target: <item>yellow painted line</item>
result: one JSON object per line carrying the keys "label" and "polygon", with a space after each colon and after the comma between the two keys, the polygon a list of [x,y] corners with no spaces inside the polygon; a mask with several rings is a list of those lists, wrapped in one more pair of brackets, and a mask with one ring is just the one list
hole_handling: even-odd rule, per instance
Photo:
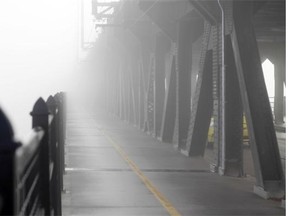
{"label": "yellow painted line", "polygon": [[176,209],[168,200],[152,183],[141,171],[134,162],[130,159],[126,153],[112,138],[104,133],[103,134],[109,141],[115,149],[128,164],[131,168],[137,175],[142,181],[145,185],[159,201],[166,210],[171,216],[181,216],[181,215]]}

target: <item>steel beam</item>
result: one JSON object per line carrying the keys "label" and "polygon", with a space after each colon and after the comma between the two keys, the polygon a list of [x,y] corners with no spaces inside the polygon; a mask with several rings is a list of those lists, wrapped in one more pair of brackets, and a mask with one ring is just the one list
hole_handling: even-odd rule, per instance
{"label": "steel beam", "polygon": [[130,61],[128,61],[127,69],[126,74],[127,72],[127,87],[129,102],[129,117],[128,119],[129,123],[134,124],[135,120],[135,108],[136,110],[135,101],[134,83],[133,80],[132,65],[131,66],[132,62]]}
{"label": "steel beam", "polygon": [[209,1],[209,2],[206,0],[207,1],[195,0],[189,0],[189,1],[192,5],[199,13],[203,18],[204,19],[212,25],[215,25],[219,20],[220,22],[220,13],[218,5],[217,7],[217,2],[213,1]]}
{"label": "steel beam", "polygon": [[225,53],[224,51],[225,59],[226,72],[225,79],[225,87],[226,91],[225,104],[225,128],[223,128],[225,131],[225,143],[226,141],[225,149],[224,164],[225,162],[223,173],[225,175],[237,177],[243,176],[243,108],[241,99],[239,83],[238,81],[235,62],[230,35],[225,36]]}
{"label": "steel beam", "polygon": [[275,89],[274,108],[275,124],[283,124],[284,122],[284,79],[285,79],[283,75],[282,75],[285,70],[285,61],[280,61],[282,60],[274,62],[274,65]]}
{"label": "steel beam", "polygon": [[139,85],[138,93],[139,95],[139,99],[138,103],[139,103],[138,107],[139,111],[138,110],[139,118],[138,116],[139,120],[138,125],[139,129],[143,129],[144,128],[145,114],[144,103],[145,105],[145,86],[144,72],[142,58],[138,61]]}
{"label": "steel beam", "polygon": [[154,126],[155,120],[154,121],[155,114],[154,116],[155,108],[154,97],[155,87],[154,82],[155,84],[155,53],[151,53],[150,56],[149,73],[148,82],[145,101],[145,115],[146,113],[145,120],[145,124],[144,131],[153,136],[155,135],[154,132],[155,124]]}
{"label": "steel beam", "polygon": [[208,131],[213,108],[212,87],[212,50],[209,50],[205,55],[203,65],[201,70],[198,75],[196,90],[193,99],[192,110],[188,136],[187,143],[187,147],[189,156],[204,156],[205,144],[206,144]]}
{"label": "steel beam", "polygon": [[134,122],[133,120],[134,125],[139,125],[139,117],[140,115],[139,110],[140,112],[139,105],[139,99],[140,101],[139,94],[140,78],[140,74],[138,62],[139,58],[139,52],[138,55],[132,56],[131,57],[131,63],[130,61],[131,69],[131,82],[133,90],[132,92],[133,104],[133,110],[134,108],[133,116]]}
{"label": "steel beam", "polygon": [[212,68],[213,68],[212,82],[213,106],[213,119],[210,120],[212,120],[214,125],[213,128],[213,137],[214,141],[213,146],[213,159],[210,164],[210,169],[214,172],[218,172],[219,162],[220,143],[221,143],[220,131],[219,129],[221,125],[220,116],[220,105],[219,107],[220,101],[220,90],[219,92],[220,86],[219,87],[220,83],[219,84],[220,76],[219,78],[220,73],[219,60],[220,58],[219,53],[220,55],[219,47],[220,47],[218,42],[220,37],[219,35],[220,29],[219,25],[216,25],[211,27],[211,33],[210,44],[212,45],[213,55],[213,64]]}
{"label": "steel beam", "polygon": [[186,148],[186,142],[190,116],[191,108],[191,78],[192,62],[191,64],[192,56],[192,43],[198,39],[203,32],[203,18],[195,16],[195,13],[190,13],[186,16],[182,17],[178,24],[178,42],[177,40],[178,48],[178,52],[176,64],[176,114],[176,128],[178,136],[177,143],[179,149]]}
{"label": "steel beam", "polygon": [[210,122],[213,105],[212,94],[212,51],[208,51],[208,45],[210,36],[211,26],[206,21],[204,32],[202,36],[202,45],[200,54],[199,67],[199,71],[195,91],[193,95],[192,104],[192,110],[189,123],[188,138],[187,136],[186,148],[181,149],[183,153],[190,156],[203,156]]}
{"label": "steel beam", "polygon": [[120,69],[120,63],[118,66],[118,70],[115,70],[116,86],[115,90],[116,92],[115,91],[116,99],[116,103],[115,110],[116,108],[115,115],[118,117],[120,117],[121,113],[121,94],[120,77],[120,72],[119,67]]}
{"label": "steel beam", "polygon": [[177,11],[178,7],[182,5],[184,1],[154,1],[140,0],[138,4],[140,9],[158,26],[165,35],[169,37],[172,41],[176,41],[177,33],[176,24],[176,20],[173,14]]}
{"label": "steel beam", "polygon": [[232,42],[240,88],[244,109],[247,119],[248,128],[249,132],[251,149],[253,157],[256,180],[256,184],[254,191],[265,198],[282,196],[281,192],[283,188],[284,178],[280,158],[278,146],[273,123],[272,114],[264,80],[259,53],[252,20],[253,6],[252,2],[248,1],[233,1],[233,23]]}
{"label": "steel beam", "polygon": [[127,58],[125,58],[125,61],[123,66],[122,75],[123,86],[124,100],[124,104],[125,110],[124,108],[125,114],[125,116],[124,121],[129,122],[130,112],[130,102],[129,85],[127,73],[127,68],[128,70],[127,63]]}
{"label": "steel beam", "polygon": [[156,36],[155,57],[155,69],[154,90],[154,133],[155,137],[159,137],[161,133],[161,127],[162,121],[163,111],[165,96],[165,55],[169,45],[170,45],[170,41],[161,33],[157,35]]}
{"label": "steel beam", "polygon": [[121,98],[120,96],[121,100],[121,119],[125,121],[126,120],[127,112],[127,108],[126,97],[127,97],[125,89],[125,85],[124,70],[125,70],[123,65],[124,63],[121,64],[120,77],[120,86]]}
{"label": "steel beam", "polygon": [[[92,13],[96,18],[97,19],[105,18],[109,17],[109,18],[114,16],[115,10],[116,10],[120,7],[120,3],[118,2],[99,2],[96,0],[92,0]],[[107,13],[111,10],[111,11],[114,10],[114,12],[112,13]],[[102,9],[101,11],[99,10]],[[82,3],[83,5],[83,2]]]}
{"label": "steel beam", "polygon": [[176,67],[175,63],[176,59],[175,50],[176,44],[173,43],[171,50],[171,55],[170,59],[169,72],[170,72],[166,78],[167,86],[166,88],[165,99],[163,114],[161,132],[161,141],[166,142],[172,142],[175,125],[176,109]]}
{"label": "steel beam", "polygon": [[140,117],[140,123],[139,127],[144,131],[145,131],[147,115],[147,92],[148,84],[149,72],[150,54],[149,50],[147,50],[145,46],[142,45],[141,50],[141,55],[139,63],[140,77],[140,84],[139,88],[141,89],[139,90],[140,98],[139,104],[140,110],[140,114],[139,119]]}

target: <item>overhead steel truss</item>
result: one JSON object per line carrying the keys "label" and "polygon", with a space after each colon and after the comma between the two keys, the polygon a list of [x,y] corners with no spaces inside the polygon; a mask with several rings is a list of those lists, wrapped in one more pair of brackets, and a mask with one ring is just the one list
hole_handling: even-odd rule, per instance
{"label": "overhead steel truss", "polygon": [[[226,14],[221,24],[221,10],[216,1],[197,1],[190,0],[185,2],[195,7],[188,10],[181,6],[182,16],[175,21],[163,19],[162,14],[171,7],[176,5],[164,1],[158,2],[156,8],[145,6],[144,1],[138,1],[144,9],[146,20],[143,24],[143,28],[138,27],[128,28],[137,42],[132,42],[128,37],[126,30],[119,30],[109,39],[122,41],[124,45],[118,47],[116,52],[121,62],[117,71],[111,72],[110,79],[110,85],[106,85],[109,96],[108,108],[113,114],[130,123],[136,125],[142,130],[164,142],[174,143],[181,152],[189,156],[203,156],[205,152],[210,121],[214,121],[214,159],[211,163],[211,169],[221,175],[238,176],[243,176],[243,139],[242,135],[243,115],[246,117],[256,176],[255,192],[265,197],[283,197],[284,181],[284,176],[281,164],[269,100],[265,86],[253,21],[253,16],[264,4],[259,4],[252,1],[222,1],[222,13]],[[200,51],[192,48],[202,40]],[[147,34],[146,29],[151,29],[151,34]],[[172,22],[176,26],[168,27]],[[124,35],[120,37],[119,31]],[[159,29],[155,28],[155,22]]]}

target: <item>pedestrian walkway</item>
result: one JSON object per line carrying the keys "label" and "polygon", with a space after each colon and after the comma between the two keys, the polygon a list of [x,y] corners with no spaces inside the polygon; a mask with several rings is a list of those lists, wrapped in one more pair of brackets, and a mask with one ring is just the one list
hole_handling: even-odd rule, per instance
{"label": "pedestrian walkway", "polygon": [[171,144],[162,143],[127,124],[100,113],[95,115],[82,112],[69,112],[67,118],[66,165],[66,174],[64,178],[64,186],[67,192],[62,196],[63,215],[128,216],[149,215],[156,216],[169,215],[178,216],[227,215],[231,216],[236,215],[268,215],[272,216],[285,215],[285,209],[280,207],[281,203],[276,201],[262,199],[253,193],[253,178],[234,178],[220,176],[209,171],[209,164],[202,158],[189,158],[176,151]]}

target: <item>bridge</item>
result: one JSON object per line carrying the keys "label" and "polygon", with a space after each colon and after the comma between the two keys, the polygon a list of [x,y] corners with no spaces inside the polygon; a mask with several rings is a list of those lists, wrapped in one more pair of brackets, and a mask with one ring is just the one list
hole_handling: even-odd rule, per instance
{"label": "bridge", "polygon": [[[285,215],[286,136],[285,117],[285,99],[284,88],[286,84],[285,61],[285,0],[261,0],[249,1],[183,0],[179,1],[169,0],[107,1],[91,0],[95,29],[99,34],[96,42],[86,41],[84,23],[86,1],[81,2],[82,11],[81,48],[86,55],[79,64],[78,70],[81,75],[76,91],[67,92],[64,140],[61,145],[63,155],[58,157],[64,173],[57,173],[57,193],[62,192],[61,198],[55,206],[51,200],[43,214],[84,215]],[[272,107],[267,91],[261,63],[268,59],[274,64],[275,94]],[[48,203],[40,199],[40,208]],[[60,212],[59,201],[62,207]]]}

